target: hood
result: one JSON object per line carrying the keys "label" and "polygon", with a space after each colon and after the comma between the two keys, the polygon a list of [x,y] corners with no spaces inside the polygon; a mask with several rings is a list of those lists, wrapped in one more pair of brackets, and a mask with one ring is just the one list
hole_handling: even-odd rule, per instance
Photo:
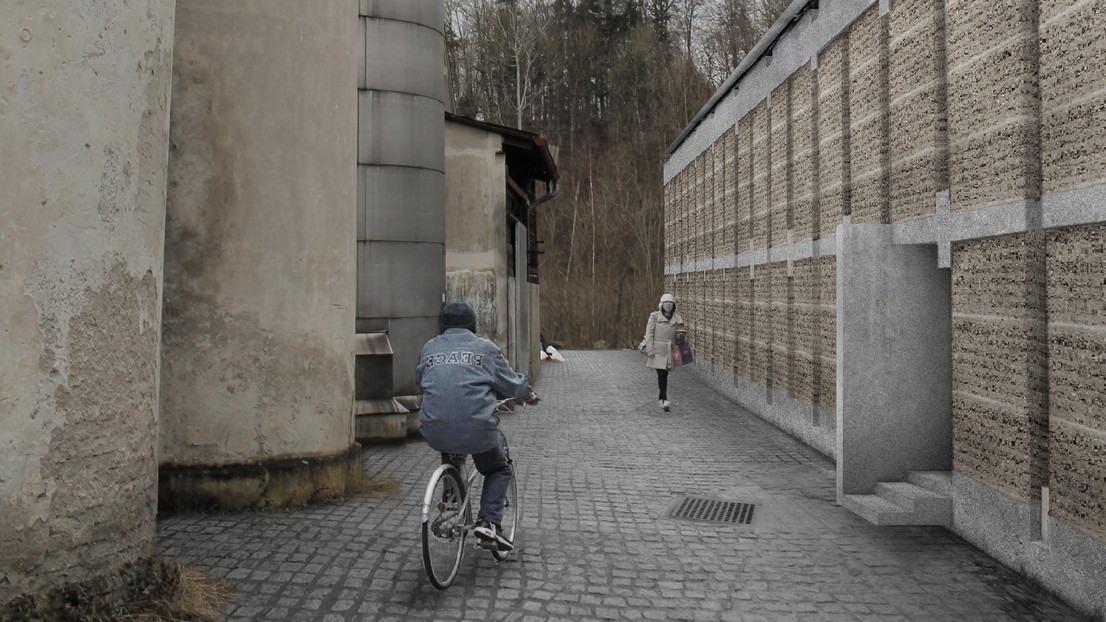
{"label": "hood", "polygon": [[658,310],[663,310],[662,306],[664,302],[672,302],[674,305],[674,309],[677,304],[674,296],[668,293],[662,295],[658,304]]}

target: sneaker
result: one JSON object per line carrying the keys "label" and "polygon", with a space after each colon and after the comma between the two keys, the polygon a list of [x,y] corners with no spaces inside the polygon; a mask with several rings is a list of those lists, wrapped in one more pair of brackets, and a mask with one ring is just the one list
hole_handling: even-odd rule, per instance
{"label": "sneaker", "polygon": [[658,405],[661,409],[665,409],[665,400],[658,400]]}
{"label": "sneaker", "polygon": [[665,412],[669,412],[670,410],[670,402],[667,400],[662,400],[662,407]]}
{"label": "sneaker", "polygon": [[481,521],[474,530],[474,533],[479,547],[489,550],[496,550],[500,552],[507,552],[513,550],[513,543],[504,536],[499,526],[486,521]]}

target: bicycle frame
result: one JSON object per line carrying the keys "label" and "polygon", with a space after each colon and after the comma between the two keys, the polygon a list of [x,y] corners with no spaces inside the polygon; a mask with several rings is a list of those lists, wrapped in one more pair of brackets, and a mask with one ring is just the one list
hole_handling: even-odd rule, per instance
{"label": "bicycle frame", "polygon": [[[464,555],[465,542],[477,527],[472,507],[473,491],[476,487],[479,473],[474,464],[467,468],[468,454],[457,454],[447,463],[439,465],[431,476],[424,494],[420,515],[423,546],[423,564],[428,576],[437,589],[446,589],[452,584]],[[504,504],[510,518],[503,523],[507,539],[514,540],[518,523],[517,480],[512,472],[505,495]],[[488,549],[497,562],[506,561],[513,549],[501,551],[494,545],[490,548],[478,544],[477,548]],[[513,465],[506,436],[500,429],[500,440],[508,465]],[[454,508],[451,499],[456,499],[445,490],[461,487],[460,501]],[[496,406],[496,412],[502,412],[513,400],[503,400]],[[500,422],[499,416],[492,414],[498,426]],[[444,548],[432,545],[432,543],[446,544]],[[452,548],[453,552],[440,556]]]}
{"label": "bicycle frame", "polygon": [[[464,482],[465,488],[464,495],[462,499],[461,508],[468,508],[470,500],[470,494],[478,474],[474,467],[466,474],[459,470],[460,478]],[[433,498],[433,491],[428,488],[424,494],[420,517],[420,522],[425,522],[429,519],[431,506],[437,503]],[[451,468],[457,468],[449,464],[442,464],[432,474],[431,479],[437,479],[444,470]],[[471,531],[475,526],[475,521],[464,523],[463,528],[465,532]]]}

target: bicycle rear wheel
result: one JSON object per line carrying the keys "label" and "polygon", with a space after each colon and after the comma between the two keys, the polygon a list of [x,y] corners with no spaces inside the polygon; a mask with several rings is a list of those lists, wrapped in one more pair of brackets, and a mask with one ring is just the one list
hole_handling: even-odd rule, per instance
{"label": "bicycle rear wheel", "polygon": [[[514,544],[514,551],[518,546],[518,541],[516,540],[517,528],[519,520],[519,507],[517,499],[517,478],[514,472],[514,467],[505,435],[500,431],[500,440],[508,463],[512,470],[512,476],[506,493],[501,526],[503,535]],[[508,558],[512,551],[501,552],[495,549],[492,553],[494,558],[500,562]]]}
{"label": "bicycle rear wheel", "polygon": [[464,554],[464,546],[467,535],[466,527],[472,520],[468,501],[464,494],[459,472],[453,466],[443,465],[437,469],[430,479],[424,496],[421,528],[424,568],[430,581],[437,589],[444,590],[453,583]]}

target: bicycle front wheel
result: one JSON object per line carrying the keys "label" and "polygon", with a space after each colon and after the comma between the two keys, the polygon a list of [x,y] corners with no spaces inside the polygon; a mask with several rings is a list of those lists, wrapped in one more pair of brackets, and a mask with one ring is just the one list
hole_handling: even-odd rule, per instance
{"label": "bicycle front wheel", "polygon": [[[519,507],[517,497],[517,476],[505,435],[500,431],[500,440],[509,465],[512,470],[512,476],[506,493],[501,524],[503,535],[514,544],[514,550],[518,548],[516,537],[519,520]],[[494,558],[499,561],[503,561],[510,555],[511,551],[501,552],[493,549],[492,553]]]}
{"label": "bicycle front wheel", "polygon": [[466,527],[471,521],[471,516],[458,471],[450,465],[443,465],[435,471],[428,484],[423,502],[421,530],[424,568],[432,584],[439,590],[447,589],[454,581],[464,554],[464,546],[467,535]]}
{"label": "bicycle front wheel", "polygon": [[[502,528],[503,535],[514,544],[514,551],[519,545],[516,537],[516,533],[519,517],[516,484],[517,478],[512,475],[506,495],[504,507],[503,511]],[[502,552],[498,550],[493,550],[492,553],[494,558],[499,561],[503,561],[510,555],[511,551]]]}

